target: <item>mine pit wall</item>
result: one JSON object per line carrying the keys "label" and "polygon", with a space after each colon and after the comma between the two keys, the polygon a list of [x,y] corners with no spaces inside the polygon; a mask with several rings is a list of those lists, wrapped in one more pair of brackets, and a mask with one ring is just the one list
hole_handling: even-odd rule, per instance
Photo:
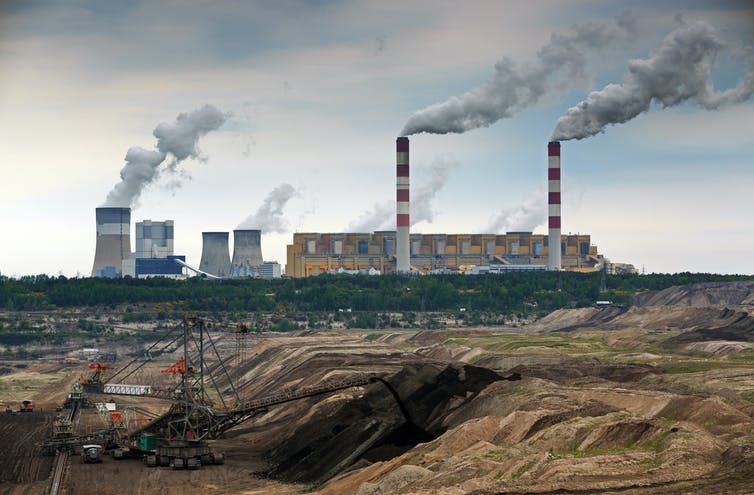
{"label": "mine pit wall", "polygon": [[428,441],[444,432],[443,420],[450,411],[471,399],[490,384],[504,378],[493,371],[469,365],[425,364],[408,364],[387,380],[400,398],[411,421],[407,420],[391,391],[381,383],[372,383],[361,397],[346,401],[334,401],[315,404],[313,414],[301,423],[269,453],[268,460],[273,467],[268,474],[275,478],[290,482],[321,484],[362,458],[371,462],[390,458],[408,450],[418,443]]}

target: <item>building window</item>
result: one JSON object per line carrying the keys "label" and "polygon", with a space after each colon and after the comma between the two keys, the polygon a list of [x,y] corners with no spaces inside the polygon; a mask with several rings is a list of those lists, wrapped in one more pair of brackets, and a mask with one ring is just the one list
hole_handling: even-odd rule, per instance
{"label": "building window", "polygon": [[362,239],[358,241],[358,251],[359,255],[368,254],[368,241],[364,239]]}
{"label": "building window", "polygon": [[391,238],[385,238],[383,242],[383,250],[386,255],[391,255],[395,254],[395,239]]}

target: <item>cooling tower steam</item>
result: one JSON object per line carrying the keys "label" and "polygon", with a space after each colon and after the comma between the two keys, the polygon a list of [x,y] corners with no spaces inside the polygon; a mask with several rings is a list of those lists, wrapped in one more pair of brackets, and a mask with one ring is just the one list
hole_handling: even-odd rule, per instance
{"label": "cooling tower steam", "polygon": [[592,92],[586,99],[570,109],[558,121],[552,136],[553,140],[581,139],[604,132],[607,125],[624,123],[647,111],[653,101],[667,108],[692,100],[704,109],[713,110],[749,100],[754,92],[754,56],[749,46],[746,59],[747,71],[735,87],[721,92],[715,90],[710,79],[711,70],[718,53],[725,46],[712,27],[707,22],[700,21],[689,24],[683,24],[668,35],[658,50],[650,58],[631,60],[628,65],[628,72],[622,84],[609,84],[599,91]]}
{"label": "cooling tower steam", "polygon": [[411,116],[399,135],[406,136],[424,132],[438,134],[461,133],[481,127],[486,127],[504,118],[508,118],[534,104],[547,94],[563,91],[577,83],[587,81],[587,55],[621,41],[634,39],[636,31],[636,19],[629,13],[624,13],[611,25],[603,23],[591,23],[574,26],[571,34],[553,34],[549,43],[539,50],[536,61],[529,65],[520,67],[507,57],[495,63],[495,73],[490,81],[463,94],[430,106],[415,113]]}
{"label": "cooling tower steam", "polygon": [[537,190],[524,199],[524,201],[519,205],[501,210],[492,217],[487,227],[482,231],[483,233],[524,232],[531,232],[537,227],[544,224],[543,220],[547,218],[546,195],[544,190]]}
{"label": "cooling tower steam", "polygon": [[197,145],[199,138],[220,127],[230,115],[222,112],[210,104],[191,112],[179,114],[174,123],[161,123],[154,130],[153,134],[157,139],[156,150],[149,150],[139,147],[133,147],[128,150],[125,159],[126,163],[120,172],[121,181],[115,185],[109,193],[103,206],[116,207],[127,207],[135,205],[145,186],[152,183],[159,177],[162,170],[160,167],[169,155],[173,158],[166,168],[174,172],[178,164],[188,158],[204,160]]}
{"label": "cooling tower steam", "polygon": [[205,161],[197,145],[199,138],[220,127],[227,119],[229,115],[222,112],[212,105],[207,105],[191,112],[179,114],[173,123],[161,123],[154,129],[153,134],[157,139],[157,149],[164,153],[170,153],[174,158],[176,163],[191,157]]}
{"label": "cooling tower steam", "polygon": [[139,197],[144,186],[153,182],[159,174],[159,166],[165,159],[166,155],[158,151],[149,150],[139,147],[131,147],[127,152],[125,159],[126,163],[120,173],[121,181],[115,185],[108,195],[103,206],[112,207],[129,207],[135,204]]}
{"label": "cooling tower steam", "polygon": [[[422,221],[432,222],[436,214],[433,203],[437,194],[447,183],[450,172],[460,164],[456,159],[448,155],[436,157],[429,169],[416,174],[416,175],[430,178],[411,191],[410,212],[410,225],[412,226]],[[387,201],[375,204],[372,210],[366,211],[348,225],[346,232],[372,232],[378,230],[392,230],[395,226],[396,201]]]}
{"label": "cooling tower steam", "polygon": [[256,212],[245,219],[237,228],[241,230],[248,229],[257,229],[267,233],[286,233],[289,229],[288,223],[282,218],[284,208],[288,201],[298,194],[295,188],[291,185],[286,183],[282,183],[275,188],[268,194],[263,203]]}

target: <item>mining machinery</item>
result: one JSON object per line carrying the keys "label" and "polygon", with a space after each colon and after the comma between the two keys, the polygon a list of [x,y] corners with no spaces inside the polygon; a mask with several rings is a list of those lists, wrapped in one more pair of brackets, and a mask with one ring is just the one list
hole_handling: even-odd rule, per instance
{"label": "mining machinery", "polygon": [[[146,466],[169,466],[175,469],[194,469],[203,465],[224,463],[224,456],[210,447],[207,441],[218,437],[226,431],[275,405],[381,381],[398,400],[397,393],[381,376],[360,374],[326,381],[313,386],[285,389],[271,395],[243,401],[237,391],[237,382],[232,379],[216,346],[202,319],[185,317],[180,325],[170,328],[140,355],[114,372],[106,384],[102,378],[102,371],[110,367],[96,362],[89,366],[93,372],[83,384],[84,391],[91,394],[142,396],[153,397],[170,401],[170,406],[165,413],[126,433],[122,428],[117,431],[113,428],[87,436],[55,434],[44,445],[49,450],[71,450],[75,447],[82,447],[85,452],[87,444],[104,441],[106,450],[111,450],[114,459],[141,458]],[[152,356],[176,349],[182,347],[182,356],[174,363],[160,372],[177,377],[177,383],[167,387],[148,384],[127,385],[127,380],[153,360]],[[72,391],[71,412],[68,417],[72,420],[87,398]],[[219,389],[219,382],[227,387],[226,393]],[[239,326],[238,333],[245,334],[244,329]],[[403,405],[396,400],[406,416]],[[82,460],[89,462],[84,452]]]}
{"label": "mining machinery", "polygon": [[[170,329],[139,356],[115,372],[109,379],[115,383],[88,384],[88,390],[111,395],[139,395],[171,400],[171,405],[165,413],[129,433],[125,440],[112,451],[113,458],[141,457],[147,466],[166,466],[193,469],[205,464],[221,464],[225,461],[222,453],[214,452],[207,441],[218,437],[224,432],[274,405],[385,380],[373,375],[358,375],[324,382],[314,386],[287,389],[271,395],[247,401],[242,400],[237,392],[237,380],[233,380],[203,320],[198,318],[185,318],[179,326]],[[169,367],[162,369],[160,373],[175,375],[178,385],[167,387],[152,385],[126,385],[125,381],[152,360],[152,356],[177,347],[183,350],[182,356]],[[228,387],[230,397],[218,388],[219,382]],[[238,333],[245,333],[243,328],[237,328]]]}

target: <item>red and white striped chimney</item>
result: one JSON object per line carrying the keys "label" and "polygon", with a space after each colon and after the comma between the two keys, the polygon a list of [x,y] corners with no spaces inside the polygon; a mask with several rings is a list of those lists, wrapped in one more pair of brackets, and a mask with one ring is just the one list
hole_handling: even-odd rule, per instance
{"label": "red and white striped chimney", "polygon": [[548,270],[561,270],[561,196],[560,173],[560,142],[554,141],[548,143],[548,223],[549,227],[548,246]]}
{"label": "red and white striped chimney", "polygon": [[409,215],[410,210],[409,193],[409,139],[406,137],[398,137],[396,141],[396,199],[397,203],[396,228],[396,272],[401,273],[405,273],[409,272],[409,258],[410,254],[409,245],[409,228],[410,224]]}

